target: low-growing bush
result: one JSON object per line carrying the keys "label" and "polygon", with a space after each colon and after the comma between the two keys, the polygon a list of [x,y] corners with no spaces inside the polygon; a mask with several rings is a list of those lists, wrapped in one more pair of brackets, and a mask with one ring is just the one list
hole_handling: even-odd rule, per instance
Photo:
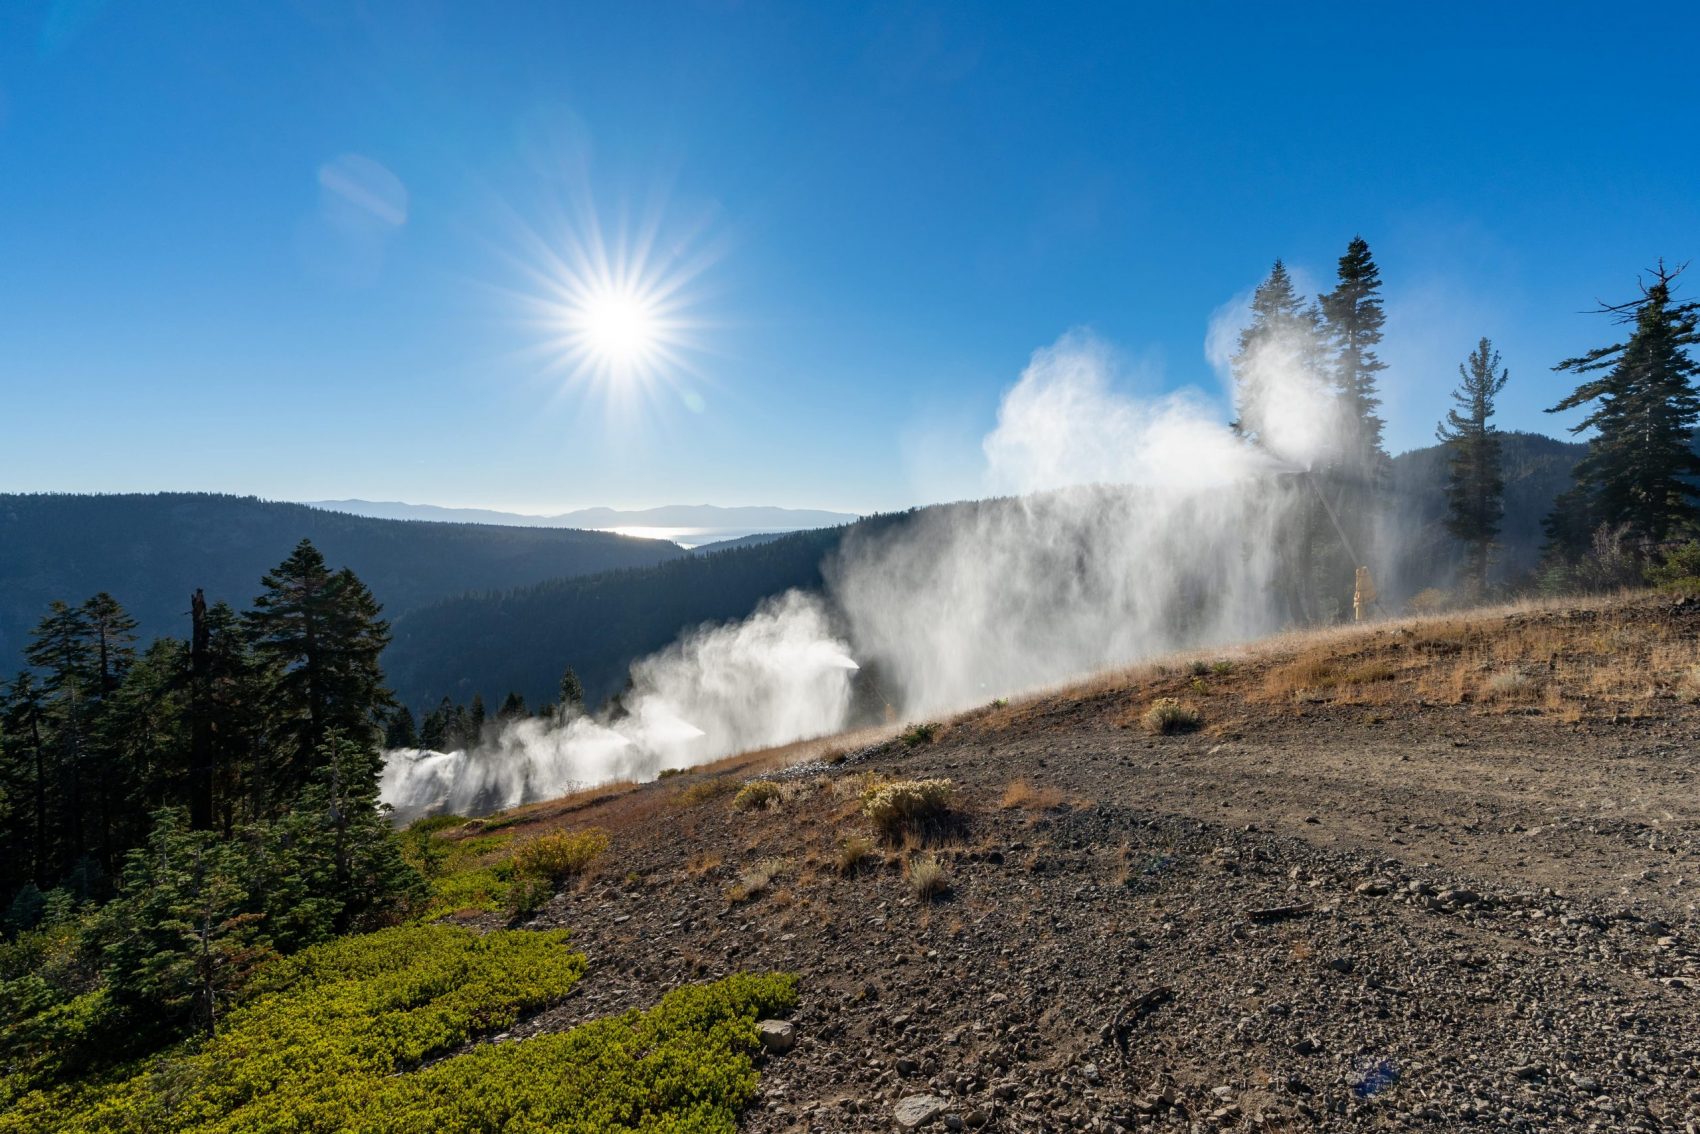
{"label": "low-growing bush", "polygon": [[727,898],[735,904],[751,900],[765,892],[774,880],[789,871],[790,863],[783,858],[770,857],[760,860],[740,873],[738,880],[727,892]]}
{"label": "low-growing bush", "polygon": [[714,775],[691,783],[680,789],[673,800],[680,807],[692,807],[713,801],[734,793],[739,790],[739,784],[736,779],[723,775]]}
{"label": "low-growing bush", "polygon": [[1201,716],[1196,709],[1175,698],[1163,697],[1156,700],[1150,705],[1141,718],[1144,726],[1150,732],[1163,735],[1194,731],[1201,726]]}
{"label": "low-growing bush", "polygon": [[839,843],[836,862],[838,874],[847,876],[853,874],[878,853],[877,848],[873,841],[862,835],[852,835],[845,838]]}
{"label": "low-growing bush", "polygon": [[770,780],[754,780],[743,785],[734,796],[732,804],[736,811],[751,811],[773,807],[781,798],[784,791],[778,782]]}
{"label": "low-growing bush", "polygon": [[560,886],[581,875],[607,848],[610,840],[606,832],[595,827],[575,832],[560,832],[538,836],[516,847],[511,860],[514,878],[510,893],[510,902],[515,915],[527,915],[536,912]]}
{"label": "low-growing bush", "polygon": [[731,1131],[758,1083],[751,1057],[760,1049],[754,1021],[795,1006],[795,979],[785,974],[735,976],[709,985],[677,988],[652,1008],[583,1024],[569,1031],[474,1049],[422,1064],[511,1025],[521,1014],[558,1003],[584,973],[583,957],[567,949],[563,932],[471,932],[439,926],[388,930],[318,946],[269,967],[217,1035],[199,1047],[185,1045],[124,1075],[83,1086],[30,1093],[0,1114],[3,1134],[115,1134],[156,1130],[184,1134],[229,1134],[236,1131],[376,1131],[423,1134],[445,1131],[544,1130],[585,1134],[613,1129],[665,1130],[688,1134]]}
{"label": "low-growing bush", "polygon": [[1506,670],[1494,674],[1483,683],[1480,694],[1481,699],[1489,701],[1520,699],[1531,695],[1537,690],[1537,684],[1533,678],[1517,670]]}
{"label": "low-growing bush", "polygon": [[927,901],[950,891],[950,882],[947,870],[937,857],[929,854],[913,856],[906,862],[906,874],[911,893],[919,900]]}
{"label": "low-growing bush", "polygon": [[606,850],[610,841],[609,834],[598,828],[588,828],[573,832],[557,832],[538,836],[516,846],[512,856],[514,874],[524,878],[534,878],[560,884],[580,874]]}
{"label": "low-growing bush", "polygon": [[871,787],[863,798],[863,813],[887,836],[896,837],[906,830],[915,831],[944,818],[949,812],[953,794],[953,785],[950,779],[936,779],[894,781]]}
{"label": "low-growing bush", "polygon": [[899,739],[907,746],[913,747],[932,743],[936,738],[941,728],[937,723],[927,722],[915,724],[900,734]]}

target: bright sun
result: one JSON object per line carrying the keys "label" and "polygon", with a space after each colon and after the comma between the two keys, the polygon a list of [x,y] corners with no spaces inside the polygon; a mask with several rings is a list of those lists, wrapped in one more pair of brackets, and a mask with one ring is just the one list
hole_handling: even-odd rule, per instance
{"label": "bright sun", "polygon": [[635,372],[648,360],[661,344],[665,331],[653,300],[643,295],[608,291],[585,296],[580,306],[569,315],[569,322],[582,350],[594,361],[617,371]]}
{"label": "bright sun", "polygon": [[566,375],[556,390],[601,401],[613,416],[631,423],[640,415],[675,403],[697,414],[705,410],[698,388],[708,382],[695,364],[703,349],[701,334],[708,325],[698,311],[698,278],[717,258],[718,248],[700,236],[701,224],[682,235],[664,237],[660,213],[632,228],[605,229],[586,195],[581,198],[579,216],[552,227],[548,235],[528,231],[522,264],[532,277],[532,290],[518,294],[529,322],[539,333],[535,349],[544,363],[543,375]]}

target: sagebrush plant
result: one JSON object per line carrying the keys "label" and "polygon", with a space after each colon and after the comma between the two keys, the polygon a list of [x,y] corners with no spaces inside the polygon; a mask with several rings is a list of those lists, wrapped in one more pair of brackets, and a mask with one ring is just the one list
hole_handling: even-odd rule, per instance
{"label": "sagebrush plant", "polygon": [[945,867],[935,855],[926,854],[911,856],[906,862],[906,873],[910,891],[918,899],[926,901],[949,892],[951,887],[948,873]]}
{"label": "sagebrush plant", "polygon": [[838,873],[847,876],[853,874],[878,853],[875,843],[864,835],[852,835],[842,839],[838,846],[836,864]]}
{"label": "sagebrush plant", "polygon": [[864,796],[863,813],[885,836],[896,837],[904,832],[922,829],[928,824],[944,819],[950,811],[954,792],[953,782],[946,778],[894,781],[870,787]]}
{"label": "sagebrush plant", "polygon": [[563,932],[470,931],[434,926],[394,929],[333,941],[269,966],[217,1036],[88,1085],[29,1092],[0,1114],[4,1134],[102,1134],[164,1130],[179,1134],[229,1134],[240,1131],[393,1131],[399,1134],[483,1130],[544,1130],[582,1134],[613,1129],[664,1130],[687,1134],[730,1131],[755,1089],[756,1020],[795,1006],[796,979],[786,974],[744,975],[669,992],[655,1007],[581,1025],[565,1032],[449,1054],[565,997],[585,971],[584,957],[568,949]]}
{"label": "sagebrush plant", "polygon": [[732,903],[740,903],[751,900],[765,892],[775,879],[789,872],[790,864],[788,860],[778,857],[768,857],[758,861],[740,872],[737,882],[727,890],[726,896]]}
{"label": "sagebrush plant", "polygon": [[740,811],[750,811],[769,808],[776,805],[783,797],[783,788],[778,782],[770,780],[753,780],[743,785],[737,792],[732,801],[733,809]]}
{"label": "sagebrush plant", "polygon": [[1143,715],[1142,722],[1148,731],[1163,735],[1194,731],[1200,727],[1202,719],[1197,709],[1173,697],[1162,697],[1152,702]]}

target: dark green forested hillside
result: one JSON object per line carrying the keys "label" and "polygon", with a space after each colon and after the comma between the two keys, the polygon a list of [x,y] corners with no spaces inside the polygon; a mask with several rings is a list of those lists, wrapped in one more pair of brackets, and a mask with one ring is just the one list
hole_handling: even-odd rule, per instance
{"label": "dark green forested hillside", "polygon": [[[1574,467],[1588,446],[1525,432],[1501,433],[1501,466],[1505,482],[1504,516],[1488,579],[1505,584],[1526,575],[1537,567],[1545,539],[1542,523],[1560,494],[1572,487]],[[1450,586],[1464,559],[1464,548],[1445,530],[1447,457],[1445,446],[1437,445],[1402,453],[1392,460],[1393,519],[1403,543],[1395,578],[1385,581],[1390,590],[1407,594],[1427,586]]]}
{"label": "dark green forested hillside", "polygon": [[[619,689],[631,662],[670,643],[684,627],[745,617],[763,598],[796,587],[813,590],[821,585],[821,563],[852,526],[794,533],[751,546],[672,560],[652,568],[553,581],[500,594],[462,596],[415,611],[397,620],[385,667],[399,701],[422,709],[446,695],[464,701],[477,692],[493,702],[508,691],[518,691],[534,706],[554,700],[563,668],[575,667],[593,704]],[[889,522],[882,516],[859,524]]]}
{"label": "dark green forested hillside", "polygon": [[241,607],[257,592],[260,575],[306,537],[335,565],[351,567],[370,587],[391,618],[418,606],[467,591],[500,591],[566,576],[652,565],[683,554],[674,544],[598,532],[369,519],[292,504],[225,495],[164,493],[110,495],[0,494],[0,674],[18,669],[24,637],[54,599],[74,604],[102,591],[112,594],[138,619],[141,638],[186,632],[190,593],[203,587],[210,602],[225,600]]}

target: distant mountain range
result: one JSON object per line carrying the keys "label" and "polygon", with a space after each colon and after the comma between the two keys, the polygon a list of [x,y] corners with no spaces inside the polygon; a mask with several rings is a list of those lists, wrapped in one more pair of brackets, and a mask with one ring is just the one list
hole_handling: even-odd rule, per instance
{"label": "distant mountain range", "polygon": [[671,540],[676,533],[687,547],[712,540],[729,540],[757,534],[809,530],[841,525],[858,519],[856,515],[831,511],[760,506],[670,505],[634,510],[594,507],[551,515],[534,515],[475,508],[457,508],[399,502],[349,499],[305,502],[310,507],[376,518],[491,524],[509,526],[611,530]]}

